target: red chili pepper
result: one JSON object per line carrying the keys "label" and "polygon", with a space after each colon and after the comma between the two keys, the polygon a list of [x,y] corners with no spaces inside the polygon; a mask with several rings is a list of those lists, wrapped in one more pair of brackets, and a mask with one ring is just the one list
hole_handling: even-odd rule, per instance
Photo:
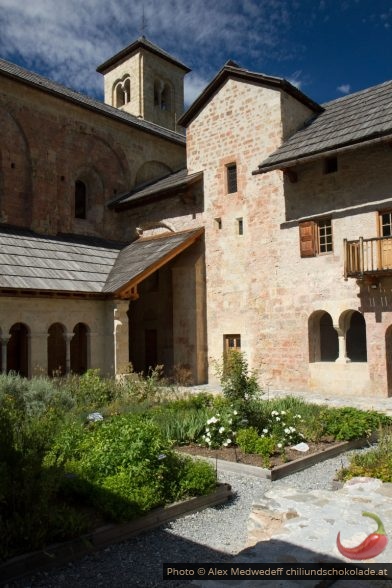
{"label": "red chili pepper", "polygon": [[386,534],[385,529],[381,520],[378,516],[372,513],[363,511],[361,516],[366,516],[374,519],[378,525],[376,532],[370,534],[362,543],[357,546],[352,548],[344,547],[340,541],[340,531],[337,536],[337,546],[340,553],[344,556],[350,559],[356,560],[369,559],[377,556],[384,550],[387,545],[388,541]]}

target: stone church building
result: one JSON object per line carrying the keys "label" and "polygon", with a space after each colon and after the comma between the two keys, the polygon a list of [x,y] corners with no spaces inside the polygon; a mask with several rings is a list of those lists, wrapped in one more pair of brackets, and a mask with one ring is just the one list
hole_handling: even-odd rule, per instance
{"label": "stone church building", "polygon": [[183,81],[189,68],[143,36],[98,67],[105,88],[105,103],[96,101],[4,60],[0,60],[0,370],[15,370],[23,375],[81,373],[91,367],[111,376],[125,373],[130,362],[137,372],[162,363],[168,376],[178,369],[188,370],[194,383],[215,382],[214,363],[227,348],[242,349],[263,386],[290,391],[309,390],[369,396],[392,396],[392,81],[319,105],[284,79],[246,70],[229,60],[184,114]]}

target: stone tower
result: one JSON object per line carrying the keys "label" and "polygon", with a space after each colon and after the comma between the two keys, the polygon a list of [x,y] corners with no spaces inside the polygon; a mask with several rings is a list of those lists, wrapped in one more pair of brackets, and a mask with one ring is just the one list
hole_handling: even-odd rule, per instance
{"label": "stone tower", "polygon": [[191,70],[179,61],[149,41],[144,37],[140,37],[133,43],[122,50],[97,68],[97,72],[104,74],[104,95],[105,103],[125,111],[138,117],[175,131],[183,131],[176,123],[184,109],[184,76]]}

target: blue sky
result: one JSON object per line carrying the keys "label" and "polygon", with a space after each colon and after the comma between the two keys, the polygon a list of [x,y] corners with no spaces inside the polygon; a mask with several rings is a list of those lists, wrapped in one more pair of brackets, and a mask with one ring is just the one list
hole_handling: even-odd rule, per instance
{"label": "blue sky", "polygon": [[24,3],[16,0],[0,0],[0,56],[100,100],[103,95],[103,78],[94,71],[98,65],[140,36],[143,4],[146,24],[146,37],[191,67],[193,71],[186,78],[186,100],[189,105],[228,59],[233,59],[246,69],[286,78],[315,100],[321,103],[370,86],[392,79],[392,0],[143,0],[36,0],[28,0]]}

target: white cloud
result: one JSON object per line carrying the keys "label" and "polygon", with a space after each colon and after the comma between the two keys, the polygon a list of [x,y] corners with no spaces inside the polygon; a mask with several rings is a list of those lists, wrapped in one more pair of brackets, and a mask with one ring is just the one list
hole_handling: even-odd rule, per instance
{"label": "white cloud", "polygon": [[[141,34],[142,10],[143,0],[29,0],[23,3],[13,0],[0,0],[0,55],[12,61],[23,61],[28,67],[64,84],[91,94],[102,93],[102,77],[94,71],[98,65],[130,43]],[[286,59],[292,57],[294,47],[284,40],[284,34],[290,26],[290,0],[244,0],[240,3],[236,0],[144,0],[145,21],[147,26],[145,36],[188,65],[197,72],[189,80],[186,99],[191,100],[202,87],[204,79],[209,80],[230,57],[240,62],[252,59],[261,68],[267,59]]]}
{"label": "white cloud", "polygon": [[302,76],[302,70],[298,70],[294,72],[286,79],[293,85],[300,90],[304,82],[299,78]]}
{"label": "white cloud", "polygon": [[343,84],[337,87],[337,91],[341,92],[343,94],[349,94],[351,90],[351,88],[350,84]]}
{"label": "white cloud", "polygon": [[192,72],[186,76],[185,81],[185,107],[188,108],[192,103],[196,99],[206,86],[211,80],[210,79],[206,79],[195,72]]}

